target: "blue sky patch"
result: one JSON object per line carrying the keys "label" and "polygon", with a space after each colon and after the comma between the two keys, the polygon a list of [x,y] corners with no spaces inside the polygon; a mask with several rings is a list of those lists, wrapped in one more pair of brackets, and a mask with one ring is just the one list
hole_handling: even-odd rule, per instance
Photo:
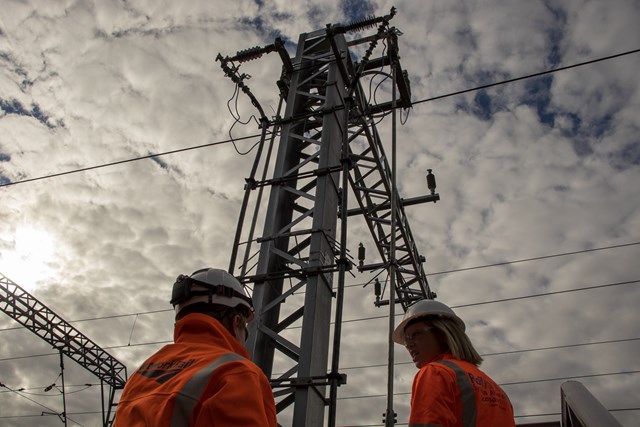
{"label": "blue sky patch", "polygon": [[367,1],[359,0],[344,0],[342,8],[346,18],[345,23],[369,17],[373,15],[375,11],[371,4]]}
{"label": "blue sky patch", "polygon": [[[163,169],[168,170],[170,166],[159,157],[155,156],[152,156],[149,158]],[[153,153],[149,153],[150,156]]]}
{"label": "blue sky patch", "polygon": [[49,116],[44,113],[40,108],[38,104],[32,103],[31,110],[27,109],[21,102],[15,99],[9,100],[0,99],[0,109],[7,114],[12,114],[21,116],[32,117],[49,128],[53,128],[56,127],[49,122]]}
{"label": "blue sky patch", "polygon": [[554,126],[556,113],[549,109],[551,88],[553,81],[553,76],[545,76],[529,80],[525,84],[526,93],[524,96],[524,104],[535,107],[540,122],[552,127]]}
{"label": "blue sky patch", "polygon": [[486,90],[481,90],[476,93],[474,100],[474,113],[480,118],[484,120],[489,120],[492,115],[492,98],[488,94]]}
{"label": "blue sky patch", "polygon": [[630,167],[639,166],[640,164],[640,141],[627,144],[618,152],[611,155],[611,160],[612,164],[616,169],[620,170],[624,170]]}

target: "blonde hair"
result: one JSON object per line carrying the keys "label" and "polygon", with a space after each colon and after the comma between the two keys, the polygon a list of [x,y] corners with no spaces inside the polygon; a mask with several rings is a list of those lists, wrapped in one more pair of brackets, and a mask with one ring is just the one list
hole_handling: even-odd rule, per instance
{"label": "blonde hair", "polygon": [[464,330],[453,320],[445,317],[428,317],[422,319],[442,333],[446,345],[451,353],[456,359],[468,362],[478,366],[482,363],[483,359],[474,347]]}

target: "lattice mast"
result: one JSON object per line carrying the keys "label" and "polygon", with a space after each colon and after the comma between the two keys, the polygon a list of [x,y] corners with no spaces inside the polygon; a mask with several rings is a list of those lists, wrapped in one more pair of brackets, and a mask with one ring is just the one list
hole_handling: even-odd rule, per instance
{"label": "lattice mast", "polygon": [[[404,210],[405,204],[439,200],[437,193],[407,201],[400,199],[393,186],[391,170],[376,125],[394,107],[411,107],[408,76],[400,66],[397,45],[397,30],[388,26],[395,13],[394,8],[389,15],[345,25],[329,25],[324,29],[300,35],[295,57],[290,59],[279,38],[273,45],[241,51],[234,57],[217,56],[224,71],[250,98],[261,114],[262,136],[246,187],[230,263],[230,271],[252,288],[256,319],[251,325],[248,347],[254,360],[270,378],[275,391],[278,413],[293,404],[293,426],[321,426],[328,405],[330,427],[335,424],[337,387],[346,381],[346,376],[338,372],[345,274],[354,265],[347,253],[347,217],[362,215],[382,261],[368,266],[360,262],[359,271],[394,268],[394,300],[405,309],[417,299],[433,297]],[[282,103],[286,104],[284,115],[278,110],[276,117],[269,121],[244,81],[247,75],[240,73],[238,64],[277,50],[283,61],[283,70],[278,85]],[[400,97],[392,102],[371,103],[360,83],[362,77],[391,67],[396,78],[395,86]],[[345,34],[377,26],[375,35],[348,41]],[[354,62],[352,48],[364,43],[370,44],[359,62]],[[250,198],[257,191],[255,209],[251,220],[245,220]],[[271,188],[266,212],[260,210],[264,188]],[[380,57],[370,59],[375,47],[382,41],[386,47]],[[332,301],[336,300],[332,348],[330,344]],[[276,135],[280,138],[274,165],[270,159]],[[263,224],[263,235],[255,237],[258,222]],[[261,180],[256,178],[259,163],[264,167]],[[348,194],[354,198],[353,208],[349,209]],[[272,140],[267,144],[267,126]],[[266,179],[267,170],[271,170],[272,178]],[[332,280],[338,271],[338,284]],[[329,350],[333,357],[329,366]]]}
{"label": "lattice mast", "polygon": [[127,377],[126,366],[121,363],[66,321],[39,301],[31,294],[5,276],[0,273],[0,309],[16,321],[47,342],[60,352],[76,362],[99,378],[103,387],[108,386],[108,404],[105,412],[103,400],[103,425],[108,426],[113,422],[116,391],[124,388]]}

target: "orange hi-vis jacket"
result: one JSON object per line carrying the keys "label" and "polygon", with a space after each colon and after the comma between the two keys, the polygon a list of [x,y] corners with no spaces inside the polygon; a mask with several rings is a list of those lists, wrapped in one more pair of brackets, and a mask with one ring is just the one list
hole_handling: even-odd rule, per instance
{"label": "orange hi-vis jacket", "polygon": [[277,426],[274,397],[268,380],[260,368],[250,361],[248,352],[216,319],[204,314],[192,313],[179,320],[176,324],[174,332],[174,344],[165,346],[143,363],[127,382],[118,403],[115,420],[115,427],[198,427]]}
{"label": "orange hi-vis jacket", "polygon": [[421,367],[414,379],[412,390],[411,409],[409,427],[515,427],[513,411],[511,404],[507,396],[499,386],[488,376],[474,365],[470,363],[456,359],[450,354],[445,354]]}

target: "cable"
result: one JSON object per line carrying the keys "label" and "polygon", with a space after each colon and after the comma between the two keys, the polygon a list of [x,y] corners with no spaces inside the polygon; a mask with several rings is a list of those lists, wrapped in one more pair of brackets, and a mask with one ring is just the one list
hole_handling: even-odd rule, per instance
{"label": "cable", "polygon": [[[452,306],[452,308],[458,308],[497,303],[546,296],[582,291],[629,284],[638,284],[640,280],[620,282],[581,288],[550,292],[525,296],[515,297],[489,301]],[[104,347],[104,349],[111,349],[160,344],[166,344],[171,342],[171,340],[166,340],[154,342],[131,344],[116,346]],[[0,362],[7,361],[54,355],[58,353],[48,353],[45,354],[22,356],[0,359]],[[372,317],[344,320],[343,323],[352,323],[370,320],[382,319],[386,319],[388,316],[370,316]],[[512,352],[507,352],[503,353],[495,353],[491,355],[503,354],[507,354]],[[570,345],[566,347],[579,346],[577,345]],[[289,329],[295,329],[300,327],[292,327]],[[559,346],[556,348],[563,348],[563,346]],[[401,313],[396,316],[404,315]],[[635,340],[635,338],[631,338],[630,340]],[[516,350],[511,353],[516,353]]]}
{"label": "cable", "polygon": [[457,269],[426,274],[426,276],[431,276],[471,270],[512,264],[531,261],[565,256],[578,254],[598,251],[603,250],[638,245],[640,245],[640,242],[633,242],[633,243],[614,245],[606,247],[595,248],[578,251],[569,252],[550,255],[517,260],[514,261],[502,262],[484,265]]}
{"label": "cable", "polygon": [[552,69],[545,71],[519,77],[472,88],[451,93],[437,96],[412,103],[413,105],[445,98],[492,87],[522,80],[541,76],[569,69],[587,65],[628,55],[640,52],[640,49],[637,49],[620,53],[605,57],[584,62],[562,67]]}
{"label": "cable", "polygon": [[[640,245],[640,241],[636,242],[589,249],[555,254],[510,261],[489,264],[431,273],[426,275],[429,276],[459,272],[485,268],[533,261],[551,258],[592,252]],[[105,316],[72,320],[68,323],[76,323],[90,321],[103,320],[117,318],[134,316],[167,312],[173,312],[173,309],[160,309],[149,311]],[[13,330],[23,330],[23,326],[7,328],[0,329],[0,333]],[[363,283],[347,285],[344,288],[359,287],[369,283]]]}
{"label": "cable", "polygon": [[[480,354],[483,357],[487,357],[522,353],[540,351],[553,350],[560,349],[581,347],[595,345],[609,344],[639,341],[640,337],[638,338],[632,338],[594,342],[593,342],[543,347],[505,351],[501,352],[485,353]],[[340,370],[365,369],[378,368],[388,366],[385,362],[384,364],[377,364],[346,367],[341,367]],[[405,362],[399,362],[395,365],[406,365],[413,364],[412,360]]]}
{"label": "cable", "polygon": [[[500,386],[518,385],[554,381],[564,381],[574,379],[580,379],[597,377],[608,376],[632,374],[636,374],[640,373],[640,370],[633,371],[615,372],[573,376],[561,377],[557,377],[539,380],[532,380],[507,383],[499,383]],[[349,396],[338,398],[338,400],[360,399],[386,397],[386,394],[378,394],[374,395],[365,395]],[[394,396],[403,396],[410,395],[411,391],[406,392],[400,392],[394,393]]]}
{"label": "cable", "polygon": [[[533,298],[558,294],[590,290],[607,287],[638,283],[640,280],[633,280],[631,281],[619,282],[601,285],[597,285],[588,287],[549,292],[509,298],[473,303],[464,304],[451,306],[451,308],[459,308],[503,302],[516,300]],[[343,323],[364,321],[366,320],[385,319],[389,316],[374,316],[363,318],[344,320]],[[401,313],[395,316],[402,316],[405,314]]]}
{"label": "cable", "polygon": [[[553,346],[515,350],[482,354],[482,356],[495,356],[529,352],[568,348],[604,344],[609,344],[636,341],[640,339],[640,338],[626,338],[624,339],[620,339],[603,341]],[[161,345],[171,343],[171,340],[160,341],[112,346],[102,347],[106,350],[113,349],[120,349],[129,347],[133,347],[153,345]],[[50,356],[56,356],[60,353],[45,353],[41,354],[19,356],[4,358],[0,359],[0,362]],[[379,364],[375,365],[366,365],[341,368],[344,369],[352,369],[371,368],[385,366],[387,364]],[[408,364],[413,362],[402,362],[399,364]]]}
{"label": "cable", "polygon": [[[0,416],[0,419],[8,419],[29,418],[47,416],[58,415],[56,414],[35,414],[31,415],[24,415],[4,416]],[[102,411],[85,411],[83,412],[68,412],[67,415],[102,415]],[[72,421],[79,425],[81,425],[74,421]],[[70,420],[68,417],[66,418]]]}
{"label": "cable", "polygon": [[[69,321],[69,323],[77,323],[89,321],[103,320],[141,315],[161,313],[168,312],[173,312],[175,309],[170,308],[168,309],[164,309],[152,310],[144,312],[139,312],[126,314],[110,315],[98,317],[80,319]],[[21,330],[25,328],[22,326],[0,329],[0,332],[15,330]]]}
{"label": "cable", "polygon": [[[234,140],[224,140],[215,142],[163,152],[139,157],[92,166],[48,175],[0,184],[0,188],[7,187],[30,182],[52,178],[82,172],[118,165],[136,161],[148,159],[198,149],[219,145],[232,142]],[[260,134],[236,138],[235,141],[237,141],[260,137]]]}
{"label": "cable", "polygon": [[[0,184],[0,188],[66,175],[76,173],[142,160],[202,148],[252,138],[261,136],[256,134],[244,137],[210,143],[192,147],[153,154],[136,158],[108,163],[85,168],[32,178]],[[552,73],[608,60],[640,52],[640,48],[634,50],[628,51],[564,67],[557,68],[537,73],[519,77],[455,92],[437,96],[413,102],[412,105],[428,102],[458,95],[491,87],[540,76]]]}
{"label": "cable", "polygon": [[[451,308],[461,308],[482,305],[512,301],[567,293],[593,290],[602,288],[626,285],[639,283],[640,279],[636,280],[626,281],[599,285],[589,286],[581,288],[576,288],[522,296],[499,299],[479,302],[455,305],[451,306]],[[351,323],[370,320],[382,319],[388,317],[383,315],[384,316],[374,316],[344,320],[343,323]],[[126,315],[108,316],[103,318],[99,317],[91,319],[84,319],[81,321],[94,320],[102,320],[106,318],[117,317],[123,317],[144,314],[144,312]],[[1,329],[0,332],[19,329],[23,329],[19,327],[15,328]],[[156,310],[148,313],[155,313],[160,312]],[[400,317],[404,314],[402,313],[395,315]],[[160,311],[173,311],[170,309]],[[300,327],[293,327],[290,329],[295,329]],[[127,346],[136,345],[134,344],[128,344]],[[8,359],[0,359],[0,361],[6,360]],[[70,323],[77,322],[75,321],[70,321]]]}
{"label": "cable", "polygon": [[[79,392],[77,391],[82,391],[89,387],[102,385],[98,383],[85,383],[83,384],[74,384],[66,385],[65,388],[85,387],[83,389],[75,391],[66,392],[66,394],[71,394]],[[27,392],[27,390],[41,390],[48,386],[35,386],[37,387],[22,388],[14,389],[17,391],[30,395],[38,395],[35,393]],[[12,392],[11,390],[0,390],[0,394]],[[44,396],[50,396],[48,393]]]}
{"label": "cable", "polygon": [[562,381],[574,379],[579,379],[600,377],[607,376],[621,375],[632,374],[636,374],[640,373],[640,370],[634,370],[632,371],[613,372],[607,373],[603,373],[584,375],[561,377],[556,377],[538,380],[516,381],[517,382],[500,383],[499,386],[507,386],[527,384],[555,381]]}
{"label": "cable", "polygon": [[[234,92],[231,97],[227,102],[227,107],[231,115],[234,119],[234,123],[230,127],[228,133],[229,137],[234,148],[237,153],[242,156],[249,154],[259,143],[259,141],[256,143],[245,152],[239,151],[232,135],[232,131],[235,126],[239,123],[243,125],[246,125],[250,123],[252,119],[260,126],[260,124],[256,118],[255,115],[251,115],[249,119],[245,122],[241,121],[240,114],[238,108],[238,102],[240,91],[240,86],[236,83]],[[234,102],[235,114],[230,105],[230,104],[233,100]]]}
{"label": "cable", "polygon": [[[580,254],[613,249],[640,245],[640,241],[637,242],[601,247],[555,254],[544,256],[534,257],[512,261],[508,261],[458,269],[443,271],[427,274],[427,276],[453,273],[458,272],[504,265],[533,261],[557,257]],[[91,321],[111,319],[125,317],[168,312],[173,312],[173,309],[169,308],[167,309],[161,309],[125,314],[121,314],[71,320],[69,323],[77,323]],[[0,332],[15,330],[21,330],[25,327],[20,326],[16,327],[0,329]],[[344,287],[359,287],[368,283],[363,283],[348,285]]]}
{"label": "cable", "polygon": [[[24,395],[17,391],[12,389],[4,384],[0,383],[0,387],[3,387],[13,392],[19,396],[30,401],[30,402],[34,403],[50,412],[54,415],[60,416],[61,414],[58,412]],[[65,414],[65,418],[70,421],[81,426],[83,425],[79,423],[72,419],[68,417],[68,414]],[[40,415],[44,417],[44,414]]]}

